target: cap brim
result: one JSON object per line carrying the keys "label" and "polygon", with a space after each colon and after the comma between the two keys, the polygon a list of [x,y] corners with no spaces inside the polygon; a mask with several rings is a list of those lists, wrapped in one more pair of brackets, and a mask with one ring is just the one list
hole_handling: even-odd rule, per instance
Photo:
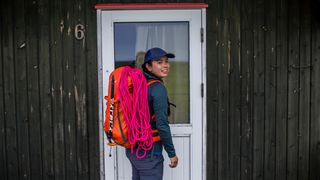
{"label": "cap brim", "polygon": [[165,55],[166,57],[171,58],[175,58],[175,55],[171,53],[169,53]]}

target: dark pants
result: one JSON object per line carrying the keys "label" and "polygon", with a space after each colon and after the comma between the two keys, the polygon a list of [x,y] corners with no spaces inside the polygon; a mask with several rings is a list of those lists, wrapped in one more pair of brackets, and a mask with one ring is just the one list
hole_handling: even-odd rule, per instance
{"label": "dark pants", "polygon": [[132,180],[162,180],[163,176],[163,163],[164,159],[162,155],[153,155],[152,158],[149,154],[144,158],[140,159],[135,156],[135,153],[132,154],[130,149],[126,149],[126,155],[130,161],[131,162],[132,170]]}

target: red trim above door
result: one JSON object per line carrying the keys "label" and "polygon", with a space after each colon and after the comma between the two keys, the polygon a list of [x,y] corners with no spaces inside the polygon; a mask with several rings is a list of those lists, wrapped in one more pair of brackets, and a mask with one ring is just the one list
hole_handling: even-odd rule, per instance
{"label": "red trim above door", "polygon": [[207,8],[208,6],[208,4],[204,3],[107,3],[105,4],[99,4],[95,5],[96,10],[97,9],[114,10],[118,10],[125,9],[123,10],[134,9],[192,9]]}

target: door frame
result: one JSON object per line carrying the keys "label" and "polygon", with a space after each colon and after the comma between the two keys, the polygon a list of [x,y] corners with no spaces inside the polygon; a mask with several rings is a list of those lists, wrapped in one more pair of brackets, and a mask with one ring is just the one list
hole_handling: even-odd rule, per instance
{"label": "door frame", "polygon": [[[116,169],[116,167],[108,165],[105,161],[105,157],[109,152],[109,147],[106,146],[106,138],[103,131],[104,111],[103,106],[104,108],[103,87],[104,82],[103,74],[106,72],[103,72],[103,55],[102,48],[103,50],[102,22],[103,20],[102,15],[102,11],[107,10],[114,10],[121,9],[132,10],[137,9],[141,10],[154,9],[160,10],[159,9],[165,10],[172,9],[201,9],[201,20],[202,28],[204,29],[202,34],[203,38],[201,45],[201,68],[202,72],[201,76],[202,88],[201,86],[202,100],[202,113],[202,145],[201,149],[202,153],[202,168],[202,180],[206,180],[206,154],[207,134],[206,101],[207,94],[206,89],[206,30],[206,9],[207,5],[202,3],[157,3],[155,4],[147,4],[146,8],[141,8],[141,4],[136,5],[134,4],[123,4],[116,6],[113,4],[100,4],[96,5],[97,11],[97,33],[98,65],[98,85],[99,101],[98,99],[99,107],[99,126],[100,166],[100,179],[104,180],[106,175],[105,173],[105,169]],[[116,156],[114,153],[113,155],[114,159]],[[113,36],[110,34],[106,36]]]}

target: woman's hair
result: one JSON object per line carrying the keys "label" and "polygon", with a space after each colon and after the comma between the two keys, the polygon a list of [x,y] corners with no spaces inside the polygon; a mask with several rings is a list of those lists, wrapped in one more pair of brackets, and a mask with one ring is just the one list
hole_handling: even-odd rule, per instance
{"label": "woman's hair", "polygon": [[146,68],[146,64],[150,64],[148,65],[152,66],[152,61],[149,61],[149,62],[142,64],[141,68],[142,67],[143,72],[150,74],[153,74]]}

